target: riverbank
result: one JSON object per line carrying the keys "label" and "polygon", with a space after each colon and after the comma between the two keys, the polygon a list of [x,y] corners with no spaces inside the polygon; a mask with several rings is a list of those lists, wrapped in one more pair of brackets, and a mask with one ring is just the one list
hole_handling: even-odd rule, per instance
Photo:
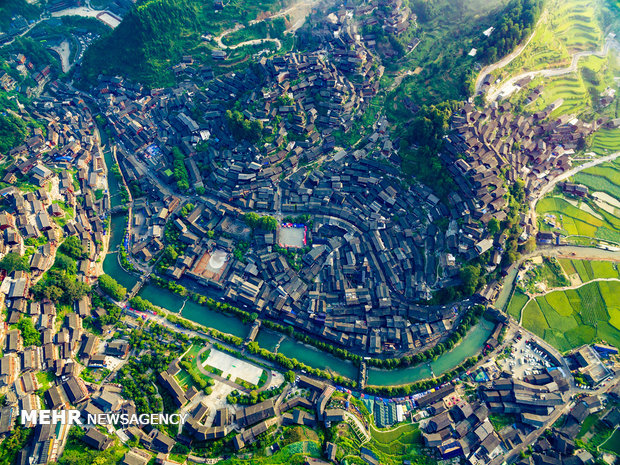
{"label": "riverbank", "polygon": [[451,350],[441,355],[435,360],[417,365],[413,367],[389,370],[373,368],[368,368],[368,385],[377,387],[405,385],[442,375],[447,372],[457,367],[467,359],[479,353],[495,327],[494,323],[482,317],[476,325],[472,327],[458,345]]}
{"label": "riverbank", "polygon": [[[415,366],[395,368],[391,370],[380,369],[373,367],[369,369],[369,385],[366,390],[377,394],[392,391],[403,392],[418,384],[429,385],[455,376],[465,363],[471,366],[477,361],[477,355],[483,348],[485,342],[493,330],[495,324],[482,317],[480,321],[476,321],[459,342],[434,360],[420,363]],[[298,340],[289,335],[262,327],[253,345],[247,346],[251,353],[272,362],[276,362],[285,369],[296,369],[325,378],[350,387],[357,386],[358,367],[352,362],[343,359]],[[249,333],[251,324],[242,322],[238,317],[215,310],[195,302],[190,298],[179,298],[179,295],[153,284],[148,284],[138,293],[141,297],[157,304],[163,310],[162,314],[173,316],[169,320],[179,327],[203,331],[208,334],[212,330],[243,340]],[[183,307],[183,315],[178,314]]]}

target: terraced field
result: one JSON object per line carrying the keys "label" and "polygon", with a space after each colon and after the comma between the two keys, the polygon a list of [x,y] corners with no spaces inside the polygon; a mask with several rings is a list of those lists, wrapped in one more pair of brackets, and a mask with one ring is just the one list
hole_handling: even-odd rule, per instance
{"label": "terraced field", "polygon": [[543,110],[550,105],[560,99],[563,100],[562,104],[552,112],[551,117],[556,117],[565,114],[579,114],[583,112],[590,101],[590,97],[584,81],[580,75],[574,73],[545,80],[544,85],[544,90],[541,95],[531,107],[537,111]]}
{"label": "terraced field", "polygon": [[522,324],[527,329],[538,335],[563,352],[584,344],[599,341],[603,341],[616,346],[620,346],[620,282],[613,282],[597,282],[586,284],[578,288],[564,291],[554,291],[543,296],[538,297],[529,302],[523,310]]}
{"label": "terraced field", "polygon": [[521,55],[502,70],[501,79],[524,72],[550,68],[557,68],[567,66],[570,62],[570,55],[576,52],[600,49],[603,41],[603,34],[596,18],[597,12],[600,8],[599,0],[582,1],[578,0],[552,0],[547,3],[545,16],[539,25],[531,41]]}
{"label": "terraced field", "polygon": [[[617,74],[617,61],[611,58],[611,54],[605,57],[592,55],[585,57],[581,57],[578,63],[578,72],[550,78],[537,78],[526,87],[532,89],[542,84],[544,89],[541,95],[529,109],[542,110],[559,99],[563,100],[562,104],[551,113],[552,118],[567,114],[579,115],[585,111],[591,111],[598,103],[598,96],[609,86],[614,87],[615,83],[614,78]],[[611,153],[614,149],[614,144],[620,136],[620,131],[604,128],[594,138],[592,150],[598,153]],[[515,103],[529,94],[529,90],[514,96],[511,100]],[[615,117],[612,106],[609,106],[608,111],[610,117]]]}
{"label": "terraced field", "polygon": [[408,458],[414,463],[426,463],[415,461],[422,459],[417,448],[423,444],[420,430],[416,425],[410,424],[406,424],[391,430],[384,431],[371,428],[371,441],[363,445],[375,452],[381,458],[381,463],[392,464],[396,465],[402,463],[404,458]]}
{"label": "terraced field", "polygon": [[[539,222],[539,228],[543,231],[556,231],[566,236],[583,236],[620,243],[620,217],[605,210],[591,200],[584,201],[578,206],[571,204],[564,198],[557,196],[543,198],[536,206]],[[555,223],[555,227],[549,223]]]}
{"label": "terraced field", "polygon": [[[583,236],[620,243],[620,160],[615,160],[587,169],[576,174],[570,181],[588,186],[591,196],[578,202],[566,198],[560,195],[552,195],[541,200],[536,206],[539,222],[539,228],[543,231],[557,231],[566,236]],[[612,137],[607,133],[602,133],[594,142],[599,144],[603,137]],[[620,150],[620,129],[617,133],[619,143],[613,149]],[[616,142],[609,142],[611,148]]]}
{"label": "terraced field", "polygon": [[571,52],[587,51],[596,49],[601,44],[603,34],[595,18],[596,14],[597,2],[593,0],[589,1],[572,0],[559,3],[558,8],[554,10],[552,21],[557,21],[556,32],[559,38]]}

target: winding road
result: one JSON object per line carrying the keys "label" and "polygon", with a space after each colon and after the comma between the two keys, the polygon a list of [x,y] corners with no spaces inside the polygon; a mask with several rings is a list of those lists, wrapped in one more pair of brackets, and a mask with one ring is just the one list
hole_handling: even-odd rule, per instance
{"label": "winding road", "polygon": [[[302,26],[311,10],[313,6],[317,4],[317,0],[308,1],[302,0],[264,19],[253,20],[249,22],[250,26],[266,20],[275,18],[287,15],[291,17],[292,24],[287,28],[286,33],[293,33]],[[218,36],[214,38],[215,42],[222,50],[229,49],[231,50],[245,46],[262,44],[268,42],[276,43],[277,50],[281,49],[282,45],[280,40],[276,38],[265,38],[248,40],[234,45],[227,46],[221,41],[225,36],[232,33],[245,28],[246,27],[238,23],[235,27],[225,30]]]}
{"label": "winding road", "polygon": [[[498,98],[507,96],[518,88],[515,84],[521,80],[526,79],[532,79],[539,76],[546,77],[553,77],[571,73],[577,71],[578,62],[580,58],[593,55],[600,57],[606,56],[610,48],[620,52],[620,44],[612,37],[608,35],[601,51],[585,51],[573,53],[570,66],[563,68],[556,68],[533,71],[526,72],[513,77],[506,81],[495,89],[492,85],[485,99],[490,102],[498,100]],[[519,54],[523,51],[520,49]]]}
{"label": "winding road", "polygon": [[521,44],[510,53],[495,63],[482,68],[475,83],[475,90],[474,95],[478,94],[481,90],[484,78],[488,75],[493,73],[496,70],[505,67],[520,55],[531,41],[535,34],[539,24],[547,17],[547,11],[545,11],[541,16],[534,29],[534,30],[525,43]]}

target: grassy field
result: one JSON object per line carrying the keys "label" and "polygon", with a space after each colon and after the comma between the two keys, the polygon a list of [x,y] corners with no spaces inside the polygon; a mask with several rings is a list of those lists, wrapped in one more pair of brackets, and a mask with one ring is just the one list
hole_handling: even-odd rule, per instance
{"label": "grassy field", "polygon": [[620,429],[616,429],[613,434],[609,438],[609,439],[600,446],[601,449],[612,453],[616,455],[620,455]]}
{"label": "grassy field", "polygon": [[603,341],[616,346],[620,346],[620,282],[596,282],[583,285],[579,288],[563,291],[554,291],[531,301],[524,307],[522,323],[524,327],[538,335],[562,351],[566,351],[584,344],[599,341]]}

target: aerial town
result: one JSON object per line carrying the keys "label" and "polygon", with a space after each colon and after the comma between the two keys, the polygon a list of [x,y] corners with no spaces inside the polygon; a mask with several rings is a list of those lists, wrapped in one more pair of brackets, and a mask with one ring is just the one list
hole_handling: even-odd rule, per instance
{"label": "aerial town", "polygon": [[[0,6],[0,400],[0,464],[344,464],[395,465],[620,464],[620,160],[620,102],[616,97],[620,75],[620,9],[609,0],[493,0],[484,7],[459,0],[231,1],[11,0]],[[76,412],[76,421],[45,420],[45,412]],[[544,33],[563,45],[561,51],[548,47]],[[579,39],[584,27],[597,32]]]}

